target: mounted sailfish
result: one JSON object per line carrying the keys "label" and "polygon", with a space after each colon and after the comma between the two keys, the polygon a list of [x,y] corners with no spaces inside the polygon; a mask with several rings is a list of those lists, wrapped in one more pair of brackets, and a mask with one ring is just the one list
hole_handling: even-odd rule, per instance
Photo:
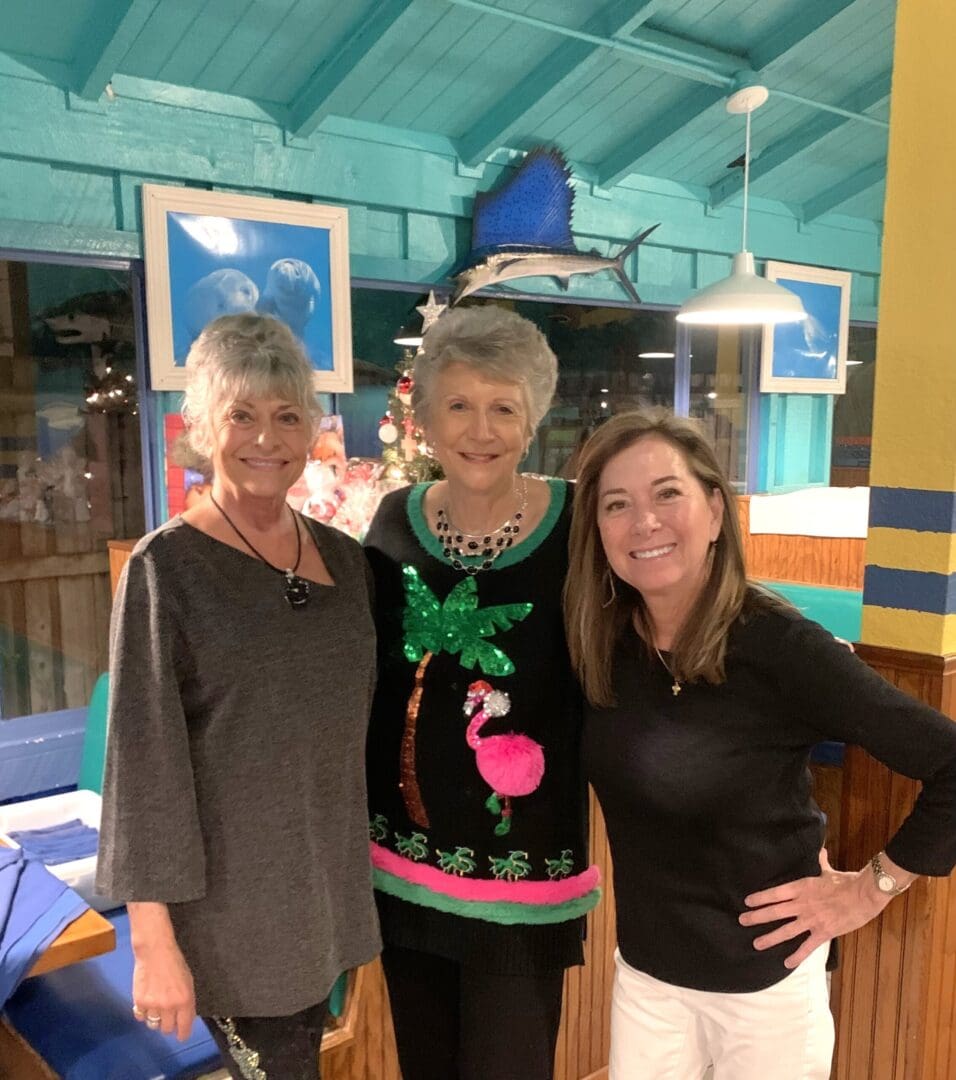
{"label": "mounted sailfish", "polygon": [[477,290],[522,277],[541,276],[554,278],[563,289],[567,289],[571,276],[609,270],[616,274],[621,285],[636,304],[642,302],[624,267],[625,261],[658,225],[651,226],[635,237],[614,257],[606,257],[594,250],[588,253],[577,250],[570,231],[574,196],[570,170],[562,153],[556,149],[537,148],[528,154],[518,171],[498,190],[476,195],[473,219],[472,249],[462,269],[453,275],[456,287],[452,300],[453,304]]}

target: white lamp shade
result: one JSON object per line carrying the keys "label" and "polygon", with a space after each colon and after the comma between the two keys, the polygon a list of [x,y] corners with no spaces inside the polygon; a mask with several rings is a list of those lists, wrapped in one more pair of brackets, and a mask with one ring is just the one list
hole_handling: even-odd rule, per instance
{"label": "white lamp shade", "polygon": [[756,275],[752,253],[744,251],[734,255],[732,272],[729,276],[697,292],[684,303],[676,317],[679,322],[704,325],[761,325],[797,322],[806,318],[807,314],[798,295],[785,287]]}

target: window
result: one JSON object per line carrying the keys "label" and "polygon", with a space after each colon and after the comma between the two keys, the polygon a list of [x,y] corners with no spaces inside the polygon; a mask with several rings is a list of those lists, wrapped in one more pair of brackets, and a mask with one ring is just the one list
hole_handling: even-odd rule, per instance
{"label": "window", "polygon": [[750,424],[750,406],[755,394],[753,382],[758,346],[759,331],[746,327],[723,326],[719,327],[694,327],[689,337],[690,382],[689,415],[701,420],[714,447],[719,461],[737,491],[748,491],[748,455]]}
{"label": "window", "polygon": [[0,718],[86,706],[97,674],[106,670],[110,594],[106,541],[112,538],[138,537],[145,531],[144,492],[137,399],[132,277],[128,266],[66,265],[52,262],[3,260],[0,256]]}
{"label": "window", "polygon": [[877,327],[871,324],[850,324],[848,340],[846,393],[834,399],[830,481],[831,486],[868,486],[869,473],[875,379]]}
{"label": "window", "polygon": [[[541,328],[558,359],[559,379],[554,405],[542,422],[522,468],[528,471],[573,476],[576,453],[594,427],[613,414],[644,405],[659,404],[673,409],[675,402],[675,322],[673,312],[500,297],[471,299],[465,303],[506,305]],[[377,436],[379,420],[385,411],[404,351],[391,340],[422,301],[419,292],[359,287],[352,290],[353,347],[355,364],[355,394],[338,396],[335,407],[343,414],[347,452],[355,456],[379,457],[382,448]]]}

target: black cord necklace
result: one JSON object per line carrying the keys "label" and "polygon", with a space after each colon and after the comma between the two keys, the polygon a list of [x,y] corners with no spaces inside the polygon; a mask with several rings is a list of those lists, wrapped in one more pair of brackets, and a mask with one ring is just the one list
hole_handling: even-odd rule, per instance
{"label": "black cord necklace", "polygon": [[309,581],[297,575],[302,553],[302,541],[299,523],[295,512],[291,509],[296,532],[297,546],[296,560],[293,567],[285,570],[275,566],[256,549],[240,530],[210,492],[210,500],[225,520],[250,551],[268,567],[285,578],[285,598],[293,609],[307,605],[310,594],[310,585]]}

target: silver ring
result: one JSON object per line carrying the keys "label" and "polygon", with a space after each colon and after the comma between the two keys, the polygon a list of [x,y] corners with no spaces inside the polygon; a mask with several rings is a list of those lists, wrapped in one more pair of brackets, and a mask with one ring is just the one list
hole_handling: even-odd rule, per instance
{"label": "silver ring", "polygon": [[147,1018],[145,1022],[147,1027],[151,1029],[157,1029],[160,1027],[161,1019]]}

